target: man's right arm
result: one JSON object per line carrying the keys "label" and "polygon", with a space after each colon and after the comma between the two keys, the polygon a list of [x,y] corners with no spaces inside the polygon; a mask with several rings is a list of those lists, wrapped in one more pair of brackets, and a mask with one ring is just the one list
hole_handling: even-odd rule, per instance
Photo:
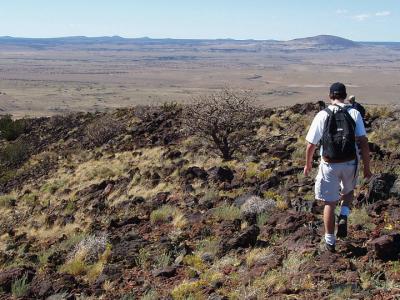
{"label": "man's right arm", "polygon": [[370,168],[370,154],[368,142],[368,138],[365,136],[359,136],[361,137],[357,137],[357,141],[360,147],[362,160],[363,162],[363,168],[364,178],[369,179],[372,175]]}
{"label": "man's right arm", "polygon": [[312,169],[312,165],[313,157],[316,147],[316,145],[311,143],[308,143],[306,149],[306,162],[303,173],[304,173],[305,176],[308,176]]}

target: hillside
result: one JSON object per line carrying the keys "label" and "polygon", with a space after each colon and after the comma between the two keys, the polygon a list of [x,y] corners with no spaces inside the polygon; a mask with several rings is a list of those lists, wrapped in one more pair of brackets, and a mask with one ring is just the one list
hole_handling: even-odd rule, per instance
{"label": "hillside", "polygon": [[[302,175],[306,128],[320,108],[319,103],[307,103],[284,108],[259,108],[251,142],[237,152],[233,160],[224,161],[202,140],[186,132],[182,118],[182,106],[174,104],[159,106],[118,109],[105,113],[74,113],[69,115],[28,119],[8,128],[9,137],[0,141],[0,299],[20,296],[24,299],[279,299],[289,297],[300,299],[394,299],[400,292],[400,172],[399,127],[400,111],[384,106],[368,106],[366,119],[372,153],[372,170],[376,175],[369,184],[361,180],[350,221],[349,238],[338,241],[337,254],[321,250],[322,224],[322,205],[313,199],[313,177],[307,178]],[[318,160],[315,156],[314,177]]]}
{"label": "hillside", "polygon": [[292,44],[302,45],[300,44],[317,47],[332,48],[350,48],[359,47],[361,44],[350,40],[335,36],[327,35],[321,35],[313,37],[295,39],[288,42]]}

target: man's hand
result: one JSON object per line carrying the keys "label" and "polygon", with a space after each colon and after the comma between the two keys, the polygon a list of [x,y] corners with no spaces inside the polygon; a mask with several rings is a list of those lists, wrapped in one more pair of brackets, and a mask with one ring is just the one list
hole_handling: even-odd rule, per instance
{"label": "man's hand", "polygon": [[316,147],[316,145],[311,143],[308,143],[306,149],[306,163],[303,172],[305,176],[308,176],[312,169],[312,161],[313,155],[315,151]]}
{"label": "man's hand", "polygon": [[308,176],[310,173],[312,169],[312,165],[307,165],[304,167],[303,174],[306,176]]}

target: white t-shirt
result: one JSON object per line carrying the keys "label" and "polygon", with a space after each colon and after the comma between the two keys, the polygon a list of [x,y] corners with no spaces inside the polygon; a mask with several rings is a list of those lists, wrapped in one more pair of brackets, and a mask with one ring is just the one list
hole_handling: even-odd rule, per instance
{"label": "white t-shirt", "polygon": [[[311,125],[306,138],[307,141],[312,144],[318,144],[322,137],[324,128],[325,122],[329,115],[326,111],[322,110],[315,117]],[[338,103],[339,106],[344,107],[348,107],[348,112],[355,122],[356,126],[355,127],[355,137],[365,136],[366,132],[362,118],[360,113],[356,109],[350,108],[352,107],[343,103]],[[339,108],[334,105],[329,105],[328,108],[335,113]],[[322,145],[319,153],[322,155]]]}

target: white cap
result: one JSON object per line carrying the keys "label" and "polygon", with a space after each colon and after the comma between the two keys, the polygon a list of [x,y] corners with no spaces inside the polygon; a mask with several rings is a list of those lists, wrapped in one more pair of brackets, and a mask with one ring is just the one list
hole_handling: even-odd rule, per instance
{"label": "white cap", "polygon": [[355,96],[354,95],[350,95],[348,99],[350,100],[348,101],[355,101]]}

